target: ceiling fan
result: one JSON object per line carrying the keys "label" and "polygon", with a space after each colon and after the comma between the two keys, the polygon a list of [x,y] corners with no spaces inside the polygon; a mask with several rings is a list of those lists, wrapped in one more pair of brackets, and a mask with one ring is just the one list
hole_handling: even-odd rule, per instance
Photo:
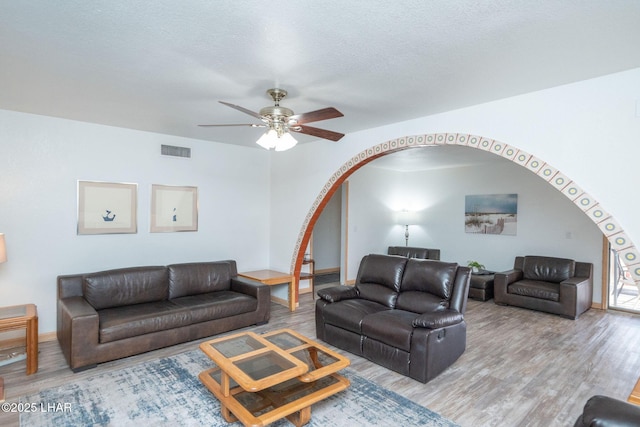
{"label": "ceiling fan", "polygon": [[204,127],[231,126],[244,126],[268,128],[266,133],[259,138],[257,143],[267,149],[273,148],[277,151],[284,151],[294,146],[298,143],[289,132],[296,132],[334,141],[340,140],[345,134],[305,125],[307,123],[331,119],[344,116],[341,112],[334,108],[330,107],[301,114],[296,114],[290,109],[280,106],[279,102],[287,95],[287,91],[273,87],[265,92],[272,97],[275,105],[262,108],[258,113],[237,105],[221,101],[222,104],[240,111],[262,121],[260,124],[212,124],[198,125]]}

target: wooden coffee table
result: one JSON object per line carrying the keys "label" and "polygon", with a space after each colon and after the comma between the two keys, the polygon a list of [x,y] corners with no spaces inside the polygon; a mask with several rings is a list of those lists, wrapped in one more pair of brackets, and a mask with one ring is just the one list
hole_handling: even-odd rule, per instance
{"label": "wooden coffee table", "polygon": [[301,426],[309,422],[311,415],[311,405],[347,388],[350,382],[336,372],[350,364],[350,360],[316,342],[289,329],[283,329],[260,335],[252,332],[244,332],[204,342],[199,347],[217,366],[200,373],[199,378],[203,383],[220,401],[222,415],[227,422],[241,421],[245,426],[264,426],[285,417],[296,426]]}

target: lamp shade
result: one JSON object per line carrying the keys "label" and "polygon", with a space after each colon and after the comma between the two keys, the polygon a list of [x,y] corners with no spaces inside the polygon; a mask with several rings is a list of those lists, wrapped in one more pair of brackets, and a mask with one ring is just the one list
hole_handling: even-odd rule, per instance
{"label": "lamp shade", "polygon": [[2,233],[0,233],[0,263],[3,263],[7,261],[6,247],[5,242],[5,235]]}
{"label": "lamp shade", "polygon": [[297,143],[297,141],[289,132],[285,132],[282,136],[279,137],[278,142],[277,142],[275,147],[275,151],[284,151],[294,147]]}
{"label": "lamp shade", "polygon": [[276,131],[272,129],[270,129],[257,140],[256,143],[264,148],[268,150],[275,147],[276,145],[277,139],[278,139]]}
{"label": "lamp shade", "polygon": [[397,212],[397,223],[401,225],[415,225],[417,221],[417,217],[416,213],[411,211],[404,210],[402,211]]}

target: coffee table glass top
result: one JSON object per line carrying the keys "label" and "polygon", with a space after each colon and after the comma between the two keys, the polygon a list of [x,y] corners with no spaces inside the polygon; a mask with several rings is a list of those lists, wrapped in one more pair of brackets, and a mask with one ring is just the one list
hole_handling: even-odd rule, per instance
{"label": "coffee table glass top", "polygon": [[280,374],[289,370],[296,369],[299,365],[285,358],[274,351],[270,351],[236,361],[235,366],[254,380],[256,381],[265,379],[273,375]]}
{"label": "coffee table glass top", "polygon": [[301,399],[309,397],[316,393],[326,392],[334,387],[337,391],[346,388],[345,380],[341,377],[337,375],[329,375],[311,383],[303,383],[295,379],[289,380],[285,382],[256,393],[252,393],[243,391],[234,396],[237,401],[248,411],[255,417],[259,417],[268,413],[279,407],[294,403]]}
{"label": "coffee table glass top", "polygon": [[282,331],[278,331],[274,333],[264,335],[264,338],[270,342],[276,345],[284,350],[288,350],[294,347],[300,346],[306,344],[305,341],[291,334],[289,331],[284,330]]}
{"label": "coffee table glass top", "polygon": [[305,373],[308,369],[307,364],[293,357],[286,351],[271,343],[259,335],[252,332],[246,332],[204,342],[200,346],[201,350],[209,357],[241,387],[249,391],[257,391]]}
{"label": "coffee table glass top", "polygon": [[259,341],[252,336],[248,335],[244,335],[240,336],[236,336],[220,340],[216,342],[211,341],[209,344],[226,358],[232,358],[256,350],[265,348],[264,343]]}
{"label": "coffee table glass top", "polygon": [[20,305],[16,306],[4,307],[0,308],[0,319],[8,319],[12,318],[23,317],[27,315],[27,305]]}

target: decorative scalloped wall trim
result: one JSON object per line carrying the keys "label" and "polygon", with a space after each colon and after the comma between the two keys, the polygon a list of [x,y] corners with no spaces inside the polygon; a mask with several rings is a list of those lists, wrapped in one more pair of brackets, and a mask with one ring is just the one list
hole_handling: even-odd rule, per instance
{"label": "decorative scalloped wall trim", "polygon": [[503,157],[533,172],[567,197],[587,215],[600,229],[610,242],[612,248],[617,251],[631,273],[635,282],[640,284],[640,254],[632,241],[612,216],[590,195],[583,190],[572,180],[548,163],[524,151],[501,142],[475,135],[448,133],[439,133],[403,137],[387,141],[364,150],[345,162],[329,179],[315,200],[305,219],[297,240],[291,263],[291,271],[298,275],[304,253],[300,248],[306,248],[315,222],[326,202],[347,177],[369,162],[381,156],[412,147],[436,145],[460,145],[490,152]]}

